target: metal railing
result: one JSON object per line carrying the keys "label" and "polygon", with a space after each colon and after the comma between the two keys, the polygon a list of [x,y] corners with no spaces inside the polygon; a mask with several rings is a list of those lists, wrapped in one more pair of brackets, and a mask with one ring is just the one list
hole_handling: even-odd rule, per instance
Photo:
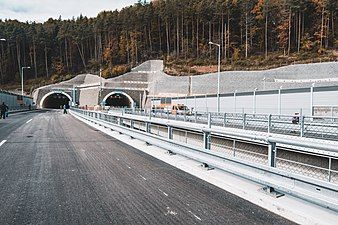
{"label": "metal railing", "polygon": [[[290,138],[280,138],[269,135],[260,136],[231,131],[222,131],[211,126],[212,118],[210,114],[207,119],[207,125],[200,129],[185,123],[174,124],[164,120],[153,120],[149,117],[137,117],[127,114],[116,115],[100,112],[72,109],[73,112],[91,121],[118,131],[163,148],[175,151],[178,153],[227,171],[283,192],[305,199],[334,210],[338,211],[338,145],[309,141],[301,141]],[[246,173],[229,167],[233,164],[237,167],[249,168]],[[258,173],[254,175],[249,175],[254,171]],[[312,196],[322,196],[317,199]],[[308,192],[314,195],[309,197]]]}
{"label": "metal railing", "polygon": [[203,124],[207,124],[209,113],[211,116],[211,126],[218,126],[256,131],[279,134],[304,137],[338,141],[338,117],[318,117],[286,115],[275,115],[253,114],[229,113],[224,113],[220,114],[216,113],[196,112],[189,113],[184,112],[180,114],[174,114],[169,111],[163,110],[151,110],[129,109],[115,109],[116,112],[120,112],[125,114],[138,115],[157,118],[165,118],[163,119],[182,121]]}

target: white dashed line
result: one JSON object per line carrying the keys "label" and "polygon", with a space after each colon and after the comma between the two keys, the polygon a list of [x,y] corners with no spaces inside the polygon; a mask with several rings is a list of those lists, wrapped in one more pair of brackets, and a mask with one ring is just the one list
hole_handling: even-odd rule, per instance
{"label": "white dashed line", "polygon": [[132,168],[130,166],[126,166],[130,169]]}
{"label": "white dashed line", "polygon": [[116,157],[117,161],[121,160],[118,158],[117,158]]}
{"label": "white dashed line", "polygon": [[32,120],[33,119],[31,119],[27,121],[26,124],[30,123]]}
{"label": "white dashed line", "polygon": [[0,147],[1,146],[6,142],[8,141],[6,140],[4,140],[0,143]]}
{"label": "white dashed line", "polygon": [[161,192],[166,196],[167,196],[169,195],[160,189],[157,189]]}
{"label": "white dashed line", "polygon": [[197,219],[201,221],[201,218],[196,215],[190,211],[187,211],[191,214]]}
{"label": "white dashed line", "polygon": [[146,178],[141,175],[138,175],[144,180],[148,180]]}
{"label": "white dashed line", "polygon": [[177,212],[174,211],[169,208],[171,207],[167,207],[167,212],[165,213],[166,217],[168,215],[173,215],[173,216],[177,215]]}

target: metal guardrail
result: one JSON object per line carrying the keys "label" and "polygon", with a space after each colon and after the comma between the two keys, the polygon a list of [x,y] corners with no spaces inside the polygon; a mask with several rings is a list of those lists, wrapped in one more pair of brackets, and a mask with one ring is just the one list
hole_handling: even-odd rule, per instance
{"label": "metal guardrail", "polygon": [[[295,121],[295,116],[283,115],[246,114],[234,113],[224,113],[220,114],[216,113],[210,113],[211,117],[211,125],[216,126],[228,127],[248,130],[259,131],[263,132],[296,136],[313,138],[338,141],[338,117],[321,117],[299,116]],[[208,113],[202,112],[196,112],[184,114],[173,114],[168,111],[162,110],[152,110],[126,109],[115,109],[119,111],[122,111],[127,114],[136,115],[174,120],[190,122],[202,124],[207,124],[208,120]]]}
{"label": "metal guardrail", "polygon": [[[211,116],[209,116],[206,126],[199,130],[186,123],[175,125],[169,121],[155,121],[150,118],[138,117],[131,115],[113,115],[106,113],[74,109],[70,111],[85,119],[149,143],[188,157],[253,181],[283,193],[290,194],[338,212],[338,145],[332,144],[324,144],[309,141],[305,142],[297,141],[290,138],[277,138],[270,136],[261,136],[239,133],[221,131],[211,127]],[[321,150],[321,154],[314,151],[307,151],[306,148]]]}

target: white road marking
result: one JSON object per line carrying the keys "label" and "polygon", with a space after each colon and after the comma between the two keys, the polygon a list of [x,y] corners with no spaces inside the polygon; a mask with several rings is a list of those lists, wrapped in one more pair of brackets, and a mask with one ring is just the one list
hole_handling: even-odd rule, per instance
{"label": "white road marking", "polygon": [[201,221],[201,218],[196,215],[189,210],[188,212],[191,214],[197,219]]}
{"label": "white road marking", "polygon": [[157,189],[161,192],[166,196],[167,196],[169,195],[160,189]]}
{"label": "white road marking", "polygon": [[117,158],[116,157],[117,161],[121,160],[118,158]]}
{"label": "white road marking", "polygon": [[167,213],[166,211],[165,215],[175,215],[173,216],[177,215],[177,212],[171,210],[170,207],[167,207]]}
{"label": "white road marking", "polygon": [[6,140],[2,140],[4,141],[0,142],[0,146],[1,146],[6,142],[8,141]]}
{"label": "white road marking", "polygon": [[142,179],[147,180],[146,178],[141,175],[139,175]]}
{"label": "white road marking", "polygon": [[33,119],[31,119],[27,121],[26,124],[30,123],[32,120]]}
{"label": "white road marking", "polygon": [[130,169],[132,168],[130,166],[126,166]]}

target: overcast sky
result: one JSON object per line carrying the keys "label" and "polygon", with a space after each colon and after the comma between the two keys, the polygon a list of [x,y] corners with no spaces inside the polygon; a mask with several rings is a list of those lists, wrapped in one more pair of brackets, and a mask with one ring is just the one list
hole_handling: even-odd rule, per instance
{"label": "overcast sky", "polygon": [[49,18],[53,18],[57,19],[61,15],[62,19],[70,19],[73,17],[77,17],[81,14],[88,17],[94,17],[100,12],[104,10],[111,10],[120,9],[126,6],[132,5],[138,1],[136,0],[0,0],[0,19],[16,19],[24,22],[29,21],[44,22]]}

